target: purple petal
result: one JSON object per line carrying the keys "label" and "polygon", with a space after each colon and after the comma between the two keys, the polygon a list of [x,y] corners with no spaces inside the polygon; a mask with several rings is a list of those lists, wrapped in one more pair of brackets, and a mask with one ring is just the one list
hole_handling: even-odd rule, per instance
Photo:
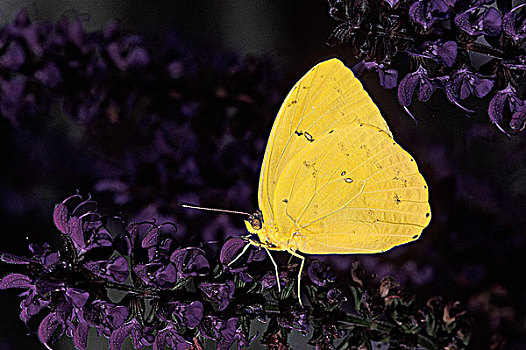
{"label": "purple petal", "polygon": [[160,288],[165,289],[167,289],[172,288],[177,280],[177,272],[173,264],[168,264],[168,265],[158,270],[156,274],[155,275],[156,280]]}
{"label": "purple petal", "polygon": [[456,42],[454,41],[449,41],[437,47],[437,54],[443,61],[446,66],[451,67],[454,63],[456,59],[458,46]]}
{"label": "purple petal", "polygon": [[227,265],[229,263],[235,258],[236,258],[239,253],[244,247],[248,243],[244,240],[238,237],[229,239],[225,242],[221,249],[220,256],[220,261],[223,265]]}
{"label": "purple petal", "polygon": [[493,86],[493,80],[487,79],[476,79],[474,85],[474,91],[476,96],[480,98],[486,96],[491,90]]}
{"label": "purple petal", "polygon": [[417,85],[420,77],[416,74],[410,73],[405,76],[401,81],[398,88],[398,98],[401,105],[405,107],[411,105],[412,96]]}
{"label": "purple petal", "polygon": [[9,264],[22,264],[26,265],[32,262],[37,262],[34,260],[23,257],[20,257],[12,254],[0,252],[0,261],[2,261]]}
{"label": "purple petal", "polygon": [[134,326],[134,323],[130,322],[112,332],[109,343],[110,347],[110,350],[120,350],[124,341],[128,337]]}
{"label": "purple petal", "polygon": [[386,89],[391,89],[397,86],[398,71],[395,69],[390,69],[384,70],[382,66],[382,68],[378,67],[377,71],[379,78],[380,85]]}
{"label": "purple petal", "polygon": [[43,319],[39,326],[38,335],[41,342],[49,349],[52,349],[48,344],[52,338],[53,334],[59,326],[63,325],[63,322],[59,316],[55,313],[50,313]]}
{"label": "purple petal", "polygon": [[485,34],[492,36],[496,36],[500,34],[502,26],[502,18],[500,12],[493,7],[489,7],[489,8],[486,12],[483,17],[483,25]]}
{"label": "purple petal", "polygon": [[67,234],[68,230],[68,210],[66,205],[62,203],[60,203],[55,207],[53,217],[54,215],[54,221],[56,226],[63,234]]}
{"label": "purple petal", "polygon": [[500,90],[498,93],[494,95],[489,104],[488,109],[488,115],[493,124],[499,124],[502,120],[504,107],[508,97],[504,93],[500,93]]}
{"label": "purple petal", "polygon": [[83,307],[86,303],[89,297],[89,293],[80,289],[74,288],[66,288],[66,290],[65,295],[69,298],[71,302],[75,307],[79,308]]}
{"label": "purple petal", "polygon": [[187,306],[185,312],[185,316],[187,325],[189,328],[193,328],[197,327],[200,323],[202,319],[204,310],[203,304],[199,301],[194,301]]}
{"label": "purple petal", "polygon": [[12,288],[28,288],[32,286],[31,279],[31,278],[22,274],[17,273],[13,273],[8,275],[7,275],[0,280],[0,290]]}
{"label": "purple petal", "polygon": [[200,283],[199,286],[200,290],[210,299],[215,302],[219,303],[219,311],[223,311],[228,306],[234,295],[235,290],[235,286],[233,282],[229,280],[225,283]]}
{"label": "purple petal", "polygon": [[144,248],[148,248],[155,247],[158,245],[159,241],[160,233],[158,228],[156,227],[152,227],[147,234],[143,239],[141,243],[141,247]]}
{"label": "purple petal", "polygon": [[82,222],[80,218],[75,216],[70,218],[69,223],[69,229],[67,233],[68,233],[72,240],[75,245],[79,251],[83,251],[86,247],[85,241],[84,238],[84,233],[82,227]]}
{"label": "purple petal", "polygon": [[77,347],[81,350],[86,350],[87,348],[88,339],[88,335],[90,328],[89,326],[83,323],[79,323],[75,328],[74,330],[73,337],[73,341],[76,347]]}
{"label": "purple petal", "polygon": [[115,329],[120,327],[124,324],[127,319],[129,315],[129,311],[128,307],[124,306],[108,306],[106,309],[108,320],[111,326]]}
{"label": "purple petal", "polygon": [[369,61],[362,60],[351,68],[352,72],[356,75],[354,76],[360,77],[366,72],[371,70],[377,67],[379,65],[375,62],[374,61],[370,62],[367,62]]}
{"label": "purple petal", "polygon": [[210,268],[209,262],[204,255],[204,253],[201,249],[189,247],[190,248],[179,249],[173,252],[169,260],[174,263],[180,277],[184,278],[192,276],[205,275],[209,272]]}
{"label": "purple petal", "polygon": [[423,102],[424,102],[428,101],[435,90],[435,87],[431,80],[425,78],[421,78],[420,81],[420,86],[418,95],[418,99]]}
{"label": "purple petal", "polygon": [[117,257],[112,259],[113,261],[109,263],[107,267],[108,275],[114,280],[122,284],[127,279],[128,275],[128,263],[126,259],[122,256]]}
{"label": "purple petal", "polygon": [[512,116],[510,122],[510,127],[512,130],[519,131],[523,130],[525,126],[526,118],[526,105],[523,105],[519,110],[512,114]]}

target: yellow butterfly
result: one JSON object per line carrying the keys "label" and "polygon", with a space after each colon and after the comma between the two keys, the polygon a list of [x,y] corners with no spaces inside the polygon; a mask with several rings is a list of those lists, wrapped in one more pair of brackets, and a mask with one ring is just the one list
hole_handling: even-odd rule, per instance
{"label": "yellow butterfly", "polygon": [[261,215],[255,214],[245,223],[249,232],[257,235],[260,242],[255,244],[271,250],[284,250],[301,259],[298,283],[298,299],[300,295],[300,279],[305,259],[298,252],[309,254],[337,254],[378,253],[417,239],[430,220],[430,210],[427,185],[412,157],[396,143],[379,110],[350,69],[337,59],[330,59],[315,66],[298,81],[283,102],[273,126],[266,149],[260,175],[258,198]]}
{"label": "yellow butterfly", "polygon": [[[427,185],[412,157],[396,143],[379,110],[350,69],[337,59],[330,59],[316,65],[301,78],[292,89],[281,106],[269,137],[260,174],[258,200],[261,212],[251,215],[245,223],[249,233],[258,235],[259,241],[249,240],[251,244],[270,250],[286,251],[301,259],[297,290],[300,303],[300,281],[305,259],[300,253],[313,254],[341,254],[378,253],[417,239],[431,219]],[[276,277],[280,286],[276,263],[268,253],[276,269]],[[248,245],[231,263],[240,257],[250,245]]]}

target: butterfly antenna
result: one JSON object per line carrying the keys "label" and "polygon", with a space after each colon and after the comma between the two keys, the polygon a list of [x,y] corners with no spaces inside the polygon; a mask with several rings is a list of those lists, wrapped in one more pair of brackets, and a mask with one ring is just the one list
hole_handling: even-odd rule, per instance
{"label": "butterfly antenna", "polygon": [[185,208],[195,209],[208,211],[221,212],[225,213],[234,214],[245,215],[250,216],[251,214],[249,213],[238,211],[222,209],[212,208],[203,207],[189,204],[183,204],[181,205],[184,209]]}

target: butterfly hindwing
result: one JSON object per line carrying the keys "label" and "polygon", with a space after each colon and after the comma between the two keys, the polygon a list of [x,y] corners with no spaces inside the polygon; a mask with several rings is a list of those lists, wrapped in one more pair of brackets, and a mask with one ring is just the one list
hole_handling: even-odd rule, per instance
{"label": "butterfly hindwing", "polygon": [[302,252],[313,254],[351,253],[377,253],[416,239],[430,220],[427,186],[413,158],[397,144],[386,131],[365,123],[353,122],[347,125],[321,136],[305,147],[288,162],[277,182],[273,206],[280,239]]}

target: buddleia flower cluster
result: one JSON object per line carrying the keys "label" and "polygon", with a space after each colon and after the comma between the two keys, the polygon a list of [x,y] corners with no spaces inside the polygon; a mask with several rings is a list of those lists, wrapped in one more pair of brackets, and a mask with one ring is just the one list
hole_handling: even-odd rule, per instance
{"label": "buddleia flower cluster", "polygon": [[[53,218],[63,245],[58,249],[47,243],[29,245],[31,256],[23,257],[4,252],[0,253],[1,262],[17,265],[22,272],[9,273],[0,280],[0,289],[20,288],[22,297],[20,318],[31,332],[36,331],[41,342],[49,349],[60,336],[71,337],[76,348],[89,349],[88,334],[93,328],[97,336],[108,338],[110,350],[118,350],[129,337],[137,350],[151,345],[154,350],[169,349],[200,349],[208,343],[215,344],[217,349],[246,348],[256,340],[272,348],[288,349],[287,336],[292,331],[309,334],[309,343],[320,349],[343,349],[356,346],[369,347],[374,343],[429,349],[441,348],[462,349],[469,342],[469,320],[459,303],[445,303],[439,298],[432,298],[424,305],[418,305],[414,298],[404,296],[397,284],[388,276],[379,283],[356,262],[351,269],[352,280],[347,284],[338,283],[339,278],[326,263],[310,259],[303,281],[305,307],[301,306],[294,294],[298,264],[291,264],[281,268],[277,279],[264,250],[252,247],[240,255],[247,243],[243,238],[230,238],[219,248],[209,245],[197,247],[185,246],[175,237],[176,224],[151,221],[127,223],[122,217],[100,215],[95,201],[76,194],[55,206]],[[254,321],[266,323],[266,331],[261,336],[250,329]],[[32,322],[38,318],[38,326]]]}
{"label": "buddleia flower cluster", "polygon": [[468,114],[481,109],[479,99],[485,98],[487,113],[492,123],[506,134],[517,133],[525,128],[526,106],[520,89],[523,84],[526,70],[526,7],[522,4],[512,8],[512,1],[478,0],[330,0],[330,15],[340,23],[328,39],[330,46],[348,42],[355,57],[362,60],[354,69],[358,75],[368,70],[374,70],[378,73],[380,84],[387,89],[398,88],[398,100],[405,110],[414,118],[408,108],[412,103],[414,94],[420,102],[427,102],[437,90],[443,90],[449,101]]}

